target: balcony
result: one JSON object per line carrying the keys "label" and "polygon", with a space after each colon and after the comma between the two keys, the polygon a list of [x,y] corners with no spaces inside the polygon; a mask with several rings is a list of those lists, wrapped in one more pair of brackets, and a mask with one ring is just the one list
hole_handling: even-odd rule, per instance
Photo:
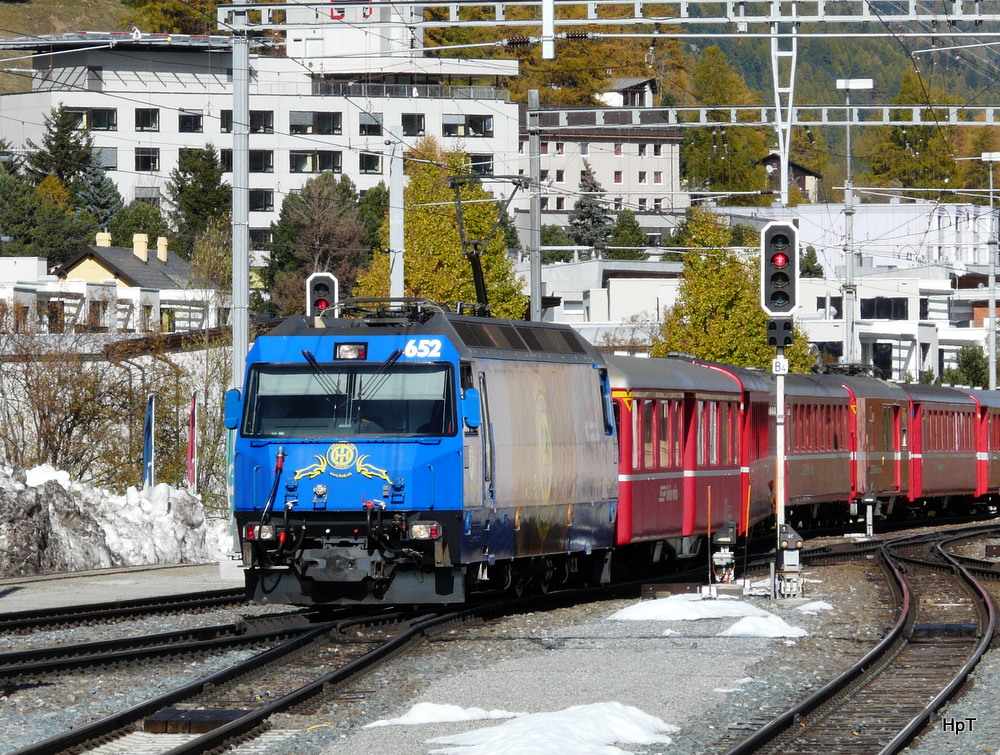
{"label": "balcony", "polygon": [[312,95],[366,98],[413,98],[467,100],[498,100],[509,103],[509,94],[507,90],[492,86],[481,86],[430,84],[392,84],[345,82],[330,82],[313,80],[312,85]]}

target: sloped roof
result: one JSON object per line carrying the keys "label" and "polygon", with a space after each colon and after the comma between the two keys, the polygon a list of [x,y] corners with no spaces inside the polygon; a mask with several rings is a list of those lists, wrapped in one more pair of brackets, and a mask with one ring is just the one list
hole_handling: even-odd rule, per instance
{"label": "sloped roof", "polygon": [[90,244],[78,255],[57,268],[53,273],[64,280],[74,268],[87,259],[93,259],[105,267],[117,278],[129,286],[159,290],[201,288],[189,263],[177,255],[168,251],[166,263],[158,258],[156,247],[152,245],[148,252],[148,261],[144,262],[136,256],[132,248],[122,247],[101,247]]}

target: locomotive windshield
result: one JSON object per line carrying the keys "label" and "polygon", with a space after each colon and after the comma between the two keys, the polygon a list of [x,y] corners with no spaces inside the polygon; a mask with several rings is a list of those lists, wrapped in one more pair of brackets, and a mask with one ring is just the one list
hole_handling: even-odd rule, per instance
{"label": "locomotive windshield", "polygon": [[250,437],[313,438],[350,435],[355,436],[397,435],[424,436],[454,435],[456,430],[453,370],[451,365],[390,361],[382,364],[348,362],[305,364],[255,365],[248,376],[243,434]]}

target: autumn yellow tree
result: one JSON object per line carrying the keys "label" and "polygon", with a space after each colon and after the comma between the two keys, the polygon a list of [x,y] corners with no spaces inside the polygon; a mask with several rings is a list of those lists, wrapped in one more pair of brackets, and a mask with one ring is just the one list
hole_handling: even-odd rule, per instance
{"label": "autumn yellow tree", "polygon": [[[474,303],[476,298],[470,263],[462,251],[454,191],[447,180],[449,176],[470,174],[469,157],[461,152],[445,152],[432,137],[420,141],[407,156],[407,173],[409,180],[404,197],[404,295],[426,298],[451,305],[457,302]],[[497,229],[482,253],[482,264],[492,316],[520,319],[524,317],[526,304],[521,285],[506,251],[502,229]],[[462,188],[463,213],[467,239],[485,239],[493,228],[501,209],[497,203],[487,201],[494,197],[480,183],[470,183]],[[355,291],[356,296],[387,296],[389,292],[389,257],[380,253],[374,259],[369,269],[360,276]],[[388,229],[384,224],[383,234],[387,247]]]}
{"label": "autumn yellow tree", "polygon": [[[684,255],[684,275],[676,305],[667,313],[651,351],[654,356],[662,356],[672,351],[688,353],[704,359],[745,367],[768,368],[776,350],[767,345],[766,332],[768,318],[759,303],[759,258],[754,254],[747,254],[733,247],[756,247],[760,236],[750,228],[730,229],[723,219],[709,210],[696,207],[689,211],[680,239],[681,245],[691,247],[691,251]],[[807,372],[813,363],[804,332],[796,328],[794,345],[785,352],[793,372]]]}

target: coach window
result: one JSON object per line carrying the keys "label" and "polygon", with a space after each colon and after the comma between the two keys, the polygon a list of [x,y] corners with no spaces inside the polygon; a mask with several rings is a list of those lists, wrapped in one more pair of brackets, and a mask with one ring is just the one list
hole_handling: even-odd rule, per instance
{"label": "coach window", "polygon": [[721,462],[726,465],[731,464],[732,458],[731,450],[730,405],[727,401],[721,404],[721,419],[720,423],[721,435],[721,447],[722,451],[721,458]]}
{"label": "coach window", "polygon": [[654,445],[653,439],[655,402],[651,400],[643,401],[643,417],[642,421],[643,429],[642,441],[643,447],[643,467],[649,470],[655,466]]}
{"label": "coach window", "polygon": [[696,463],[699,467],[705,465],[705,453],[706,449],[705,442],[705,420],[704,416],[705,408],[705,401],[698,400],[696,406],[696,442],[697,450]]}
{"label": "coach window", "polygon": [[673,466],[670,435],[671,427],[671,410],[672,402],[668,400],[663,400],[658,404],[659,408],[658,441],[659,445],[659,461],[661,467],[669,467]]}
{"label": "coach window", "polygon": [[709,464],[714,465],[719,465],[719,402],[713,401],[708,404],[708,428],[709,458]]}
{"label": "coach window", "polygon": [[632,441],[632,450],[631,469],[639,469],[641,431],[640,426],[640,419],[642,402],[639,400],[634,400],[632,406],[632,429],[631,433]]}

